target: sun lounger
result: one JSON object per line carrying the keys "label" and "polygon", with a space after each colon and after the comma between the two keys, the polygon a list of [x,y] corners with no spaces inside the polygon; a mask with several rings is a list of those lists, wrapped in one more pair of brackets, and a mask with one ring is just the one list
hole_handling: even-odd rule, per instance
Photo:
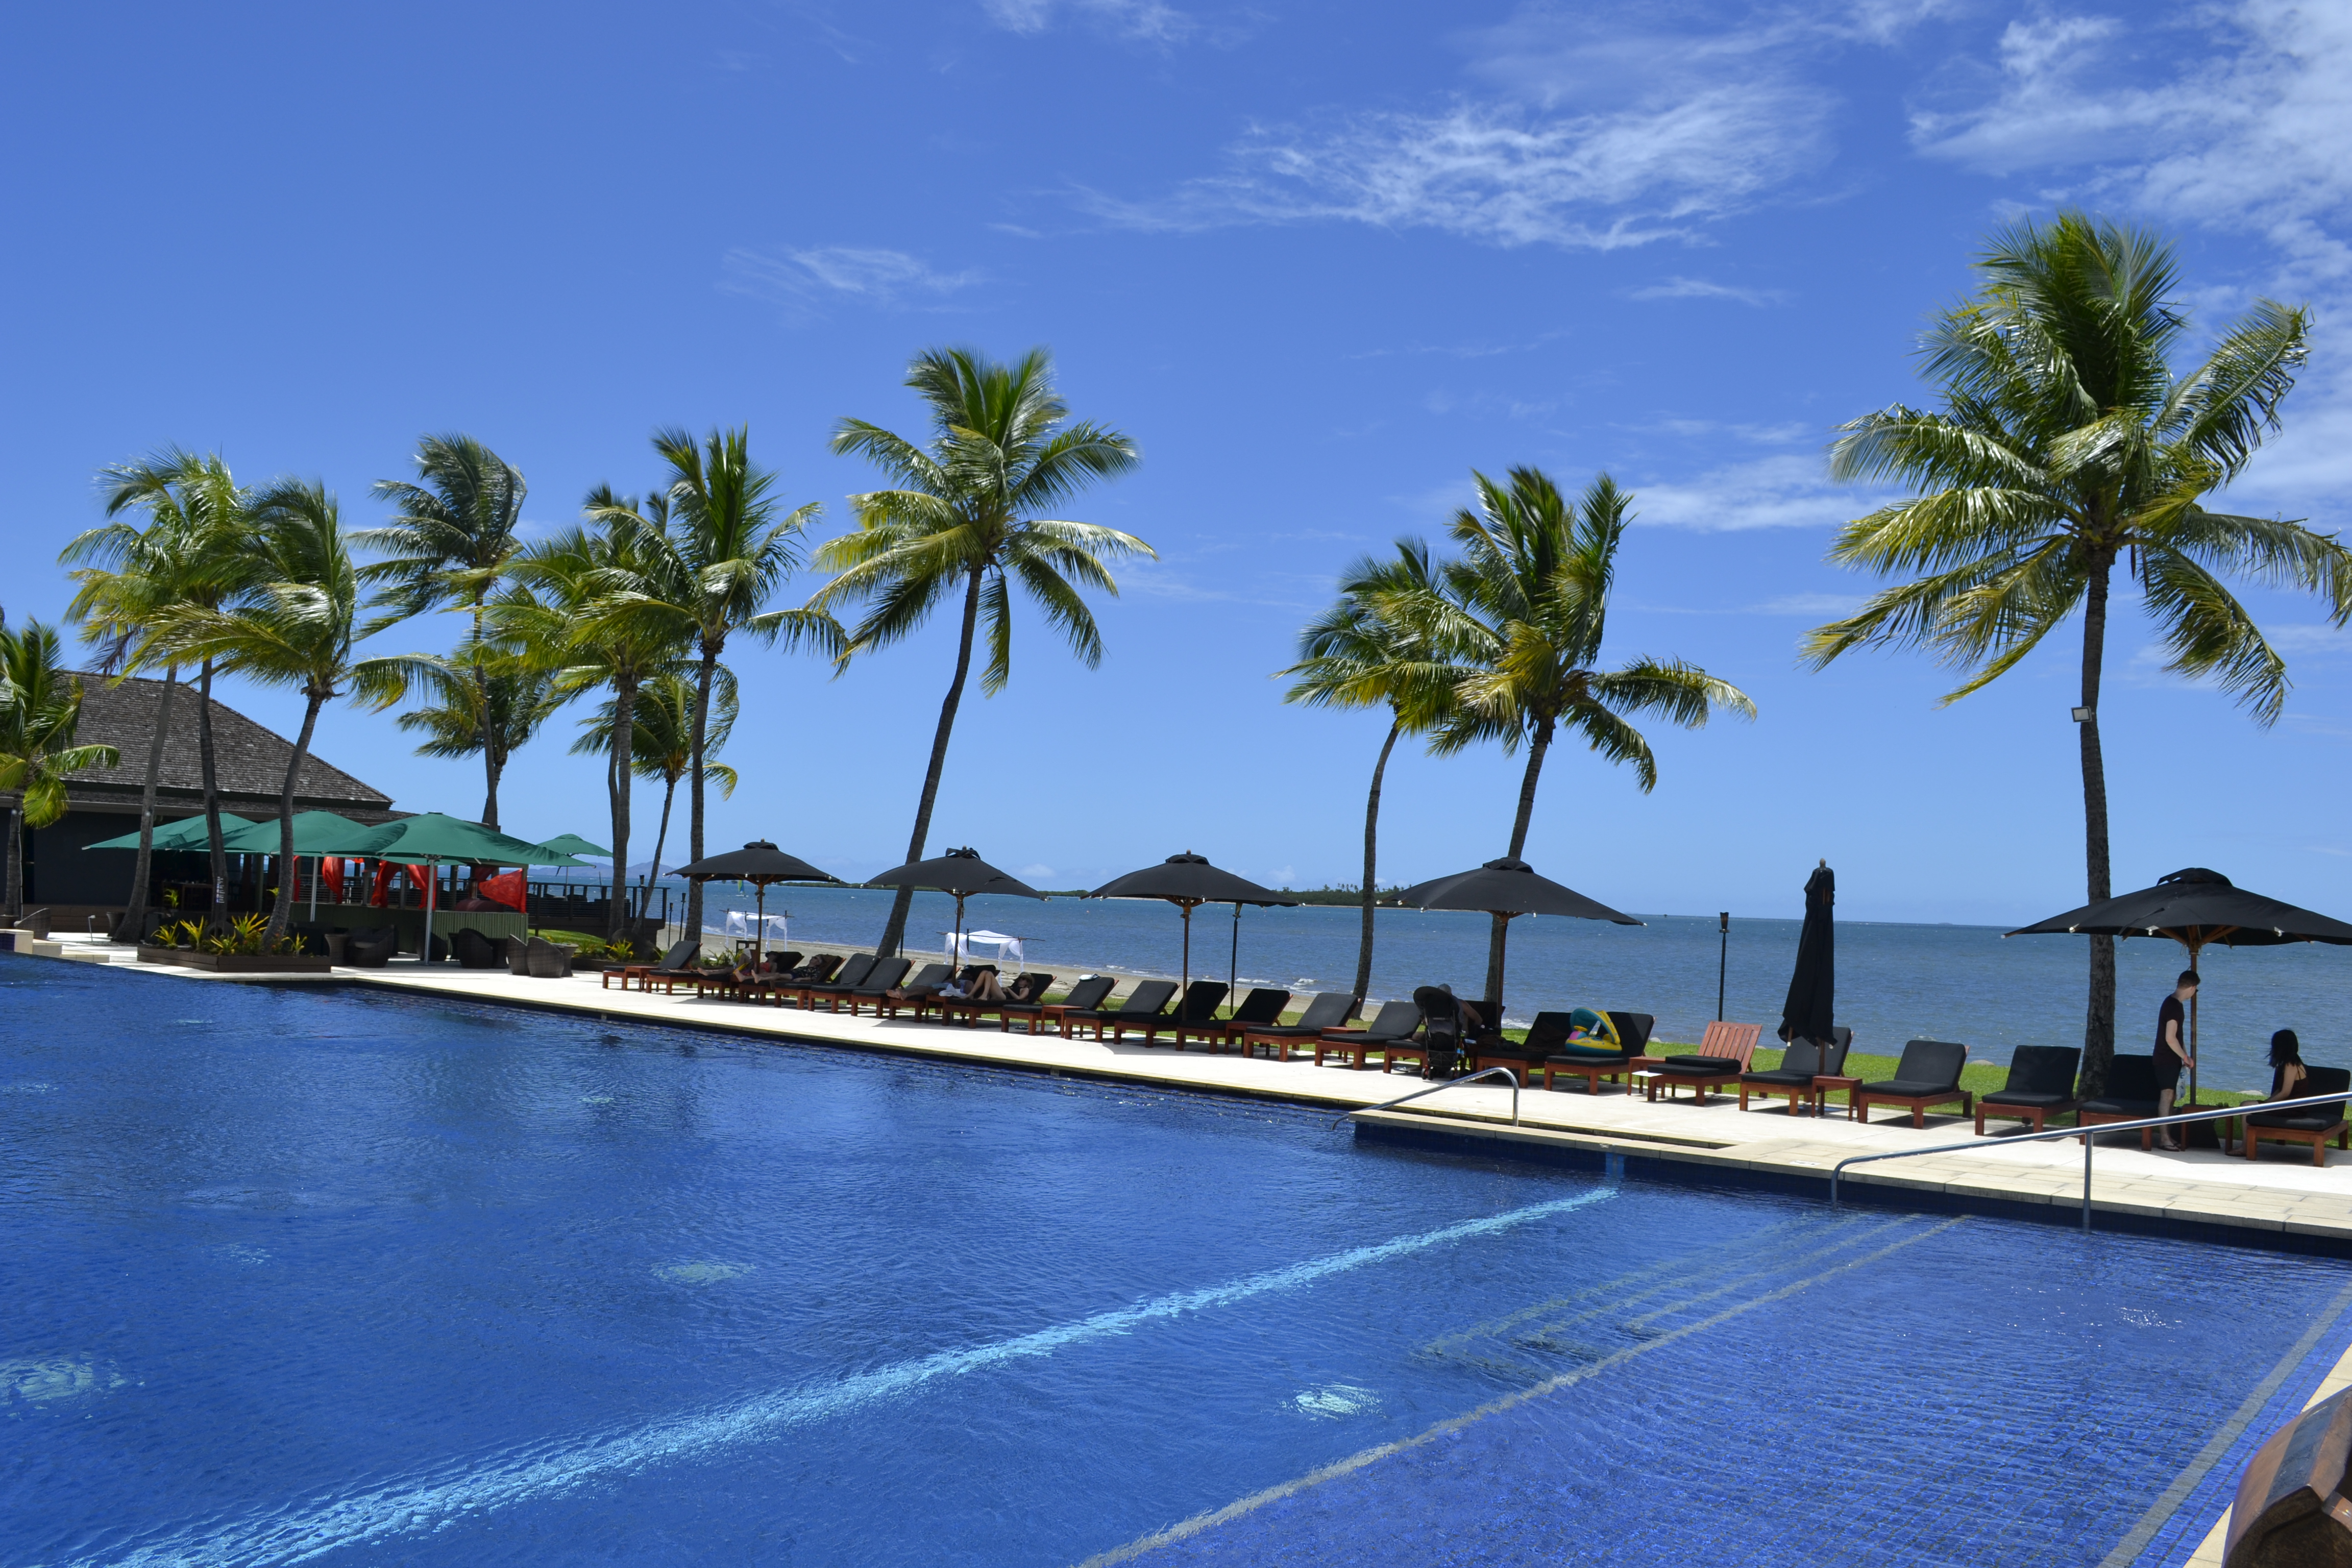
{"label": "sun lounger", "polygon": [[1221,1050],[1235,1043],[1249,1027],[1276,1023],[1291,994],[1286,991],[1275,988],[1253,988],[1230,1017],[1223,1019],[1211,1018],[1182,1021],[1174,1029],[1174,1041],[1180,1051],[1189,1039],[1200,1039]]}
{"label": "sun lounger", "polygon": [[1384,1004],[1381,1011],[1368,1026],[1360,1029],[1327,1028],[1314,1040],[1315,1066],[1325,1066],[1327,1057],[1346,1058],[1353,1071],[1367,1068],[1369,1053],[1407,1044],[1422,1023],[1422,1009],[1412,1001],[1393,1001]]}
{"label": "sun lounger", "polygon": [[999,1016],[1001,1031],[1009,1029],[1008,1007],[1034,1009],[1042,1001],[1055,976],[1046,972],[1024,972],[1001,986],[1003,994],[1002,1000],[989,1001],[973,998],[934,998],[931,1004],[943,1023],[959,1018],[973,1025],[984,1016]]}
{"label": "sun lounger", "polygon": [[1076,982],[1060,1003],[1048,1004],[1042,999],[1032,1003],[1008,1003],[1000,1015],[1008,1032],[1011,1021],[1024,1019],[1029,1023],[1028,1033],[1034,1034],[1045,1025],[1050,1023],[1056,1033],[1066,1033],[1061,1020],[1070,1014],[1090,1014],[1100,1006],[1101,1002],[1115,989],[1116,980],[1102,976],[1084,976]]}
{"label": "sun lounger", "polygon": [[1663,1087],[1671,1100],[1675,1088],[1691,1087],[1696,1102],[1703,1104],[1716,1089],[1736,1082],[1750,1069],[1761,1030],[1759,1025],[1717,1020],[1708,1024],[1697,1053],[1654,1059],[1638,1058],[1650,1073],[1645,1097],[1654,1102]]}
{"label": "sun lounger", "polygon": [[1540,1030],[1551,1051],[1542,1058],[1545,1089],[1553,1089],[1557,1075],[1581,1078],[1589,1093],[1597,1093],[1600,1080],[1622,1081],[1643,1056],[1654,1026],[1654,1016],[1622,1010],[1605,1010],[1616,1032],[1620,1047],[1614,1050],[1585,1041],[1566,1041],[1570,1014],[1556,1012],[1539,1014],[1530,1028],[1528,1043],[1534,1045]]}
{"label": "sun lounger", "polygon": [[843,955],[819,954],[788,972],[765,978],[747,989],[747,1000],[770,1000],[780,1005],[785,996],[803,986],[827,983],[843,963]]}
{"label": "sun lounger", "polygon": [[1906,1042],[1893,1079],[1860,1085],[1851,1091],[1852,1116],[1867,1123],[1873,1104],[1898,1105],[1909,1109],[1915,1128],[1923,1127],[1927,1107],[1958,1102],[1962,1117],[1970,1114],[1973,1095],[1958,1087],[1968,1048],[1960,1043],[1916,1039]]}
{"label": "sun lounger", "polygon": [[1244,1055],[1252,1055],[1260,1045],[1270,1048],[1276,1059],[1288,1060],[1295,1047],[1311,1047],[1326,1030],[1345,1024],[1353,998],[1349,993],[1323,993],[1309,998],[1300,1018],[1292,1026],[1276,1022],[1248,1025],[1239,1033],[1238,1040]]}
{"label": "sun lounger", "polygon": [[[2294,1110],[2292,1100],[2281,1103],[2282,1109],[2254,1112],[2244,1117],[2246,1158],[2257,1159],[2261,1142],[2308,1143],[2315,1167],[2325,1165],[2326,1144],[2332,1140],[2338,1148],[2352,1147],[2352,1125],[2347,1125],[2345,1101],[2313,1105]],[[2340,1094],[2352,1089],[2352,1070],[2317,1066],[2307,1068],[2298,1096]]]}
{"label": "sun lounger", "polygon": [[1785,1095],[1788,1099],[1787,1114],[1794,1115],[1800,1103],[1811,1100],[1815,1078],[1842,1076],[1851,1032],[1840,1030],[1847,1038],[1832,1042],[1825,1047],[1812,1040],[1801,1038],[1789,1043],[1779,1068],[1746,1072],[1739,1079],[1739,1110],[1747,1110],[1751,1094],[1768,1102],[1773,1096]]}
{"label": "sun lounger", "polygon": [[[853,987],[835,986],[817,994],[818,999],[825,1002],[828,1012],[837,1012],[840,1002],[849,1001],[855,1016],[865,1003],[876,1004],[879,1014],[880,1005],[891,989],[903,989],[913,963],[903,957],[878,959],[868,970],[863,983]],[[920,971],[915,985],[929,984],[934,986],[945,981],[953,972],[947,964],[929,964]],[[919,976],[930,976],[928,982]]]}
{"label": "sun lounger", "polygon": [[646,976],[676,971],[691,965],[699,953],[699,943],[692,941],[682,941],[674,944],[658,963],[652,964],[635,964],[624,966],[617,971],[607,969],[603,975],[604,988],[609,988],[617,973],[623,990],[628,990],[631,979],[643,980]]}
{"label": "sun lounger", "polygon": [[1096,1040],[1104,1040],[1103,1029],[1122,1019],[1130,1023],[1163,1013],[1177,990],[1177,983],[1162,981],[1140,981],[1118,1009],[1062,1010],[1057,1016],[1063,1034],[1071,1035],[1074,1029],[1094,1028]]}
{"label": "sun lounger", "polygon": [[2076,1110],[2075,1086],[2081,1054],[2080,1047],[2019,1047],[2014,1053],[2004,1087],[1979,1097],[1975,1115],[1977,1133],[1983,1135],[1988,1116],[2028,1121],[2034,1132],[2044,1131],[2047,1117]]}
{"label": "sun lounger", "polygon": [[[2111,1122],[2149,1119],[2158,1114],[2158,1086],[2152,1055],[2116,1055],[2111,1058],[2105,1086],[2098,1095],[2082,1099],[2076,1112],[2077,1126],[2087,1128]],[[2141,1129],[2142,1149],[2153,1148],[2154,1129]]]}
{"label": "sun lounger", "polygon": [[820,1000],[826,1000],[835,994],[845,994],[863,984],[878,962],[877,954],[859,953],[847,956],[829,981],[809,983],[793,987],[790,991],[799,1007],[813,1010]]}
{"label": "sun lounger", "polygon": [[1111,1022],[1113,1041],[1123,1040],[1129,1028],[1139,1031],[1146,1046],[1155,1044],[1157,1036],[1163,1032],[1172,1032],[1188,1024],[1208,1024],[1215,1022],[1215,1010],[1226,993],[1226,984],[1205,980],[1191,983],[1174,1011],[1137,1020],[1115,1019]]}
{"label": "sun lounger", "polygon": [[[946,964],[930,964],[894,990],[898,995],[885,994],[877,1003],[877,1016],[896,1019],[903,1012],[910,1012],[915,1020],[920,1022],[927,1012],[961,999],[941,994],[950,981],[966,993],[982,969],[993,972],[993,966],[971,965],[958,973]],[[857,1004],[853,998],[853,1012]]]}
{"label": "sun lounger", "polygon": [[698,995],[718,994],[742,1000],[751,1000],[760,987],[780,976],[790,973],[803,956],[797,951],[771,954],[766,960],[756,963],[749,961],[724,973],[707,973],[699,980]]}

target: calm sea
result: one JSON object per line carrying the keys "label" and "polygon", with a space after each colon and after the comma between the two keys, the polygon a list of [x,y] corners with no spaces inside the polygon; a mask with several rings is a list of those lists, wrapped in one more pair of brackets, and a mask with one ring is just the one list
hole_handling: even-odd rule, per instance
{"label": "calm sea", "polygon": [[[1837,932],[1838,1020],[1853,1030],[1856,1048],[1893,1055],[1912,1037],[1958,1040],[2004,1063],[2017,1044],[2081,1044],[2088,942],[2062,936],[2003,938],[1997,927],[1840,921]],[[1714,916],[1645,915],[1643,928],[1528,916],[1512,922],[1506,989],[1509,1018],[1582,1005],[1654,1013],[1664,1037],[1695,1041],[1716,1014],[1720,946]],[[2208,949],[2201,961],[2200,1080],[2215,1087],[2267,1090],[2267,1038],[2278,1026],[2296,1029],[2309,1062],[2352,1066],[2352,950],[2300,944],[2265,949]],[[1093,963],[1176,975],[1181,927],[1175,907],[1154,901],[1056,899],[1045,902],[999,897],[969,900],[966,925],[1024,938],[1030,965],[1070,977]],[[1223,980],[1234,963],[1239,982],[1314,992],[1353,984],[1360,911],[1323,906],[1243,911],[1235,963],[1231,908],[1208,907],[1192,917],[1192,973]],[[1378,911],[1371,994],[1394,997],[1441,981],[1472,995],[1483,985],[1488,921],[1483,914],[1388,910]],[[1722,976],[1726,1016],[1777,1028],[1796,951],[1800,921],[1734,918]],[[793,938],[805,942],[870,943],[880,932],[892,895],[885,889],[777,889],[767,908],[787,911]],[[2146,1050],[2159,1006],[2186,955],[2168,939],[2137,939],[2119,947],[2119,1046]],[[908,945],[938,949],[954,916],[951,899],[918,893]],[[709,908],[753,907],[749,892],[713,887]]]}

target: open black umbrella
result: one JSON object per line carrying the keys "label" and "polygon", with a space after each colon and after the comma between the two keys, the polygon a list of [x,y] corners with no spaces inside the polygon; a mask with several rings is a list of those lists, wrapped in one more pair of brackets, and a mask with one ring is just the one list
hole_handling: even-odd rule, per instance
{"label": "open black umbrella", "polygon": [[915,889],[948,892],[956,899],[956,912],[953,942],[964,933],[964,900],[972,894],[988,893],[1026,897],[1044,900],[1046,896],[982,860],[972,847],[965,847],[929,859],[910,863],[870,878],[866,886]]}
{"label": "open black umbrella", "polygon": [[[1509,919],[1523,914],[1548,914],[1604,921],[1618,924],[1640,926],[1644,922],[1603,905],[1560,884],[1537,875],[1527,862],[1508,857],[1489,861],[1475,869],[1430,880],[1407,889],[1398,897],[1400,904],[1425,909],[1482,911]],[[1502,1000],[1499,994],[1492,999],[1497,1016],[1486,1022],[1492,1027],[1500,1027]]]}
{"label": "open black umbrella", "polygon": [[672,874],[692,880],[728,880],[751,882],[757,890],[758,928],[755,936],[755,964],[763,958],[765,887],[776,882],[813,882],[839,884],[843,880],[781,850],[772,842],[762,840],[747,843],[740,849],[710,856],[677,868]]}
{"label": "open black umbrella", "polygon": [[1159,899],[1177,904],[1183,917],[1182,984],[1189,989],[1189,935],[1191,912],[1202,903],[1225,902],[1269,907],[1296,905],[1299,900],[1213,867],[1206,858],[1187,851],[1154,866],[1127,874],[1082,897]]}
{"label": "open black umbrella", "polygon": [[[2169,937],[2186,947],[2192,970],[2204,945],[2268,946],[2304,942],[2352,946],[2352,924],[2235,887],[2221,873],[2192,867],[2162,877],[2155,886],[2072,910],[2009,933]],[[2189,1057],[2197,1057],[2197,1000],[2189,1003]],[[2189,1104],[2197,1104],[2196,1069],[2191,1067]]]}
{"label": "open black umbrella", "polygon": [[1778,1037],[1785,1043],[1802,1038],[1826,1045],[1833,1038],[1834,967],[1833,901],[1835,876],[1823,859],[1803,888],[1805,909],[1796,963]]}

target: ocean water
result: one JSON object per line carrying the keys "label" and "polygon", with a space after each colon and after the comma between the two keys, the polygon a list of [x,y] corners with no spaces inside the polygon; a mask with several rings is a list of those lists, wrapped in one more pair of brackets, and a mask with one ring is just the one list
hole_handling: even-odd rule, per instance
{"label": "ocean water", "polygon": [[[2004,939],[1997,927],[1849,921],[1838,925],[1838,1021],[1853,1030],[1856,1049],[1893,1055],[1913,1037],[1956,1040],[2005,1063],[2015,1046],[2081,1044],[2089,954],[2086,940],[2058,935]],[[1507,1017],[1521,1022],[1541,1010],[1587,1005],[1654,1013],[1664,1038],[1695,1041],[1716,1014],[1720,964],[1725,1016],[1777,1029],[1794,960],[1801,921],[1734,918],[1726,953],[1714,917],[1640,913],[1642,928],[1530,916],[1511,922],[1505,991]],[[2200,1082],[2218,1088],[2268,1090],[2267,1041],[2277,1027],[2296,1029],[2307,1061],[2352,1067],[2352,950],[2302,944],[2264,949],[2209,948],[2200,959]],[[1177,909],[1156,900],[971,899],[965,925],[1023,937],[1029,966],[1069,977],[1094,964],[1176,975],[1182,957]],[[1243,910],[1236,933],[1232,909],[1207,906],[1192,918],[1192,973],[1311,992],[1352,985],[1361,919],[1358,909],[1322,907]],[[1371,995],[1392,998],[1437,982],[1475,995],[1484,984],[1488,922],[1484,914],[1381,909],[1377,915]],[[885,889],[772,889],[767,910],[786,911],[793,938],[804,942],[869,943],[881,932],[893,894]],[[2140,938],[2119,946],[2118,1047],[2145,1051],[2153,1041],[2158,1009],[2187,956],[2172,941]],[[952,899],[919,893],[907,942],[937,949],[954,919]],[[713,887],[709,910],[754,907],[749,891]]]}

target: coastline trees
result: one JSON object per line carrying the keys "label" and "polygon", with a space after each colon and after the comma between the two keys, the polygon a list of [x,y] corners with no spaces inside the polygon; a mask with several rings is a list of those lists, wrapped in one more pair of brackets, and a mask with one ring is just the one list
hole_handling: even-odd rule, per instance
{"label": "coastline trees", "polygon": [[[1954,702],[2004,675],[2079,610],[2082,616],[2078,729],[2088,902],[2113,895],[2099,706],[2113,571],[2121,563],[2164,638],[2174,674],[2214,682],[2265,726],[2278,716],[2288,687],[2284,662],[2221,579],[2231,574],[2319,595],[2337,626],[2352,616],[2352,551],[2295,522],[2208,511],[2202,498],[2240,476],[2268,434],[2306,355],[2307,312],[2260,300],[2185,374],[2172,368],[2189,325],[2173,301],[2179,277],[2173,249],[2157,236],[2066,212],[2049,224],[2023,223],[1995,234],[1977,265],[1985,280],[1976,295],[1936,317],[1922,342],[1923,372],[1942,389],[1940,411],[1895,405],[1849,422],[1831,452],[1839,479],[1895,480],[1914,495],[1845,525],[1829,556],[1843,565],[1910,579],[1879,592],[1855,614],[1810,633],[1804,657],[1817,669],[1857,647],[1916,647],[1967,676],[1942,701]],[[2092,937],[2083,1067],[2085,1089],[2100,1087],[2114,1052],[2115,954],[2112,938]]]}
{"label": "coastline trees", "polygon": [[59,637],[53,627],[35,620],[16,633],[0,625],[0,790],[16,797],[8,804],[5,897],[8,918],[16,920],[23,914],[23,836],[25,828],[44,826],[58,820],[67,809],[66,781],[71,773],[87,768],[117,766],[120,753],[111,745],[79,743],[76,737],[85,691],[79,678],[68,679],[59,665]]}
{"label": "coastline trees", "polygon": [[[1054,384],[1049,353],[1041,347],[1005,365],[967,349],[929,350],[912,362],[905,383],[929,404],[934,432],[927,447],[863,420],[844,419],[831,440],[835,452],[865,458],[896,484],[855,497],[860,528],[820,547],[817,563],[838,574],[806,606],[814,614],[847,602],[870,605],[837,653],[839,660],[890,645],[918,629],[939,605],[960,594],[961,604],[956,665],[940,712],[906,858],[922,859],[949,744],[971,668],[975,637],[985,620],[989,656],[981,688],[992,697],[1009,681],[1012,646],[1011,584],[1017,582],[1082,663],[1098,666],[1104,645],[1081,587],[1118,594],[1107,558],[1155,553],[1141,539],[1101,525],[1054,519],[1050,513],[1093,482],[1123,475],[1140,460],[1128,436],[1089,421],[1073,421]],[[913,889],[899,889],[877,951],[893,954],[901,943]]]}

